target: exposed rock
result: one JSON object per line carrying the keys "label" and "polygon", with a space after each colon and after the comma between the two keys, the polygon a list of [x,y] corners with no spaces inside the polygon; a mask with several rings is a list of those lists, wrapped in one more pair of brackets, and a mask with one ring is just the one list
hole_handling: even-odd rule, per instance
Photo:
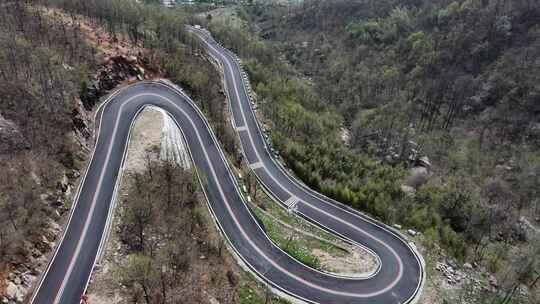
{"label": "exposed rock", "polygon": [[138,59],[136,56],[127,56],[126,59],[127,62],[131,64],[133,64],[137,63]]}
{"label": "exposed rock", "polygon": [[417,160],[417,165],[420,166],[424,167],[428,169],[431,168],[431,164],[429,158],[427,156],[423,156]]}
{"label": "exposed rock", "polygon": [[57,184],[57,189],[64,193],[68,190],[69,184],[69,180],[67,176],[65,175],[64,174],[62,178]]}
{"label": "exposed rock", "polygon": [[12,282],[8,282],[6,289],[6,296],[9,298],[13,299],[16,295],[18,291],[17,286]]}
{"label": "exposed rock", "polygon": [[50,229],[53,233],[57,233],[61,231],[61,227],[60,226],[57,222],[53,221],[49,221],[48,224],[50,228]]}
{"label": "exposed rock", "polygon": [[463,266],[465,269],[472,270],[473,268],[473,266],[469,263],[468,262],[463,265]]}
{"label": "exposed rock", "polygon": [[528,286],[524,285],[525,284],[520,284],[519,288],[518,286],[518,291],[520,295],[524,297],[528,297],[530,293]]}
{"label": "exposed rock", "polygon": [[403,192],[408,195],[414,195],[415,191],[416,192],[415,188],[412,187],[407,185],[401,185],[400,187]]}
{"label": "exposed rock", "polygon": [[489,277],[488,281],[491,286],[495,288],[499,287],[498,286],[498,281],[494,275],[489,275]]}
{"label": "exposed rock", "polygon": [[83,115],[79,109],[75,108],[72,112],[71,116],[75,129],[79,131],[84,137],[86,139],[90,138],[92,134]]}
{"label": "exposed rock", "polygon": [[187,169],[192,167],[191,160],[187,146],[183,138],[182,132],[180,131],[175,122],[165,111],[159,110],[162,116],[163,123],[161,133],[161,143],[160,158],[163,160],[169,160],[174,162],[181,167]]}
{"label": "exposed rock", "polygon": [[343,127],[341,127],[340,132],[341,139],[345,146],[350,146],[351,135],[349,130],[347,128]]}
{"label": "exposed rock", "polygon": [[[522,229],[524,229],[528,230],[532,233],[540,233],[540,228],[537,227],[531,223],[528,219],[523,216],[521,218],[520,216],[519,222],[520,224]],[[535,218],[535,221],[538,222],[540,221],[540,218]]]}
{"label": "exposed rock", "polygon": [[27,149],[31,147],[30,143],[26,140],[20,131],[18,127],[13,121],[6,119],[0,114],[0,154],[8,153],[12,153],[16,151]]}
{"label": "exposed rock", "polygon": [[68,64],[64,63],[62,65],[64,69],[70,71],[74,70],[74,68]]}
{"label": "exposed rock", "polygon": [[62,200],[58,199],[56,200],[54,200],[49,203],[50,206],[54,208],[60,208],[64,207],[64,202]]}
{"label": "exposed rock", "polygon": [[415,236],[419,234],[420,233],[412,229],[408,229],[407,232],[408,234],[414,237]]}
{"label": "exposed rock", "polygon": [[23,275],[23,284],[29,288],[36,279],[38,277],[32,274],[28,273]]}
{"label": "exposed rock", "polygon": [[231,286],[236,286],[238,283],[238,278],[235,273],[231,270],[228,270],[227,273],[227,277],[229,282]]}
{"label": "exposed rock", "polygon": [[218,300],[211,296],[209,296],[209,300],[210,304],[220,304],[220,302]]}
{"label": "exposed rock", "polygon": [[512,238],[521,242],[525,242],[527,239],[527,231],[529,227],[521,220],[516,221],[512,226]]}
{"label": "exposed rock", "polygon": [[428,181],[429,175],[427,168],[423,167],[413,167],[410,171],[409,175],[406,180],[405,185],[409,186],[416,189]]}
{"label": "exposed rock", "polygon": [[75,179],[79,177],[80,177],[80,172],[78,170],[74,169],[72,170],[67,172],[66,175],[69,176],[67,177],[71,179]]}
{"label": "exposed rock", "polygon": [[6,290],[6,294],[7,298],[12,300],[16,302],[16,303],[20,303],[24,300],[25,289],[18,286],[14,283],[12,282],[8,282],[7,285]]}
{"label": "exposed rock", "polygon": [[508,165],[498,164],[500,165],[496,165],[495,168],[496,169],[499,171],[512,171],[513,169],[514,168]]}
{"label": "exposed rock", "polygon": [[85,109],[90,110],[92,109],[99,99],[122,82],[135,78],[140,80],[145,79],[145,69],[139,65],[139,59],[134,56],[123,56],[107,57],[92,83],[83,89],[80,97]]}
{"label": "exposed rock", "polygon": [[446,283],[450,285],[454,285],[459,284],[463,282],[467,279],[467,276],[462,272],[461,272],[450,265],[444,263],[438,262],[436,266],[436,269],[442,273],[446,279]]}

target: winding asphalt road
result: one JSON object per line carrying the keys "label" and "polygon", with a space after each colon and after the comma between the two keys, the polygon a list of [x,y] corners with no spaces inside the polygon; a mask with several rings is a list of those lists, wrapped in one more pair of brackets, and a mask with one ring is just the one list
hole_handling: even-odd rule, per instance
{"label": "winding asphalt road", "polygon": [[124,162],[132,124],[140,111],[147,106],[159,107],[171,116],[182,131],[198,174],[201,178],[209,207],[236,256],[260,278],[277,290],[309,303],[408,303],[414,301],[419,293],[425,277],[421,258],[406,240],[386,226],[307,188],[284,170],[269,153],[253,111],[242,77],[242,71],[235,55],[219,46],[205,31],[190,28],[208,52],[223,67],[226,92],[229,98],[235,128],[238,133],[246,161],[269,193],[286,208],[300,216],[359,245],[367,247],[379,259],[379,267],[375,273],[364,278],[354,278],[323,273],[305,266],[275,246],[269,239],[247,207],[235,179],[212,131],[203,115],[190,98],[166,81],[141,82],[118,91],[98,110],[99,135],[89,166],[79,188],[67,227],[57,248],[31,299],[36,304],[78,303],[81,295],[85,292],[93,268],[102,248],[114,205],[115,193]]}

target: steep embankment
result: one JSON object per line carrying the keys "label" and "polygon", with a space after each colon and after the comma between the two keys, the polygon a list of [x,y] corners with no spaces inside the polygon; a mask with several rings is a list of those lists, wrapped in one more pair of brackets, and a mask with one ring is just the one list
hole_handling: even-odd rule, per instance
{"label": "steep embankment", "polygon": [[3,301],[21,303],[46,265],[67,215],[81,175],[93,145],[94,118],[93,105],[110,90],[124,83],[156,75],[147,71],[155,71],[142,48],[126,43],[125,39],[115,40],[102,28],[79,16],[67,14],[61,11],[14,2],[0,7],[1,20],[0,42],[5,46],[0,52],[3,59],[0,68],[3,79],[0,84],[0,157],[3,167],[0,179],[3,183],[0,187],[0,219],[2,227],[0,231],[0,294]]}

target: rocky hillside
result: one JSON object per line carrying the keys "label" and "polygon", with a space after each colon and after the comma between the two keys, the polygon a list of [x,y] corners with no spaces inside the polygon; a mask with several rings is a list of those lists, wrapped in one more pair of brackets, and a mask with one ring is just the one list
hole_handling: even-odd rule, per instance
{"label": "rocky hillside", "polygon": [[0,38],[0,76],[0,160],[3,165],[0,176],[0,299],[5,303],[21,303],[46,265],[67,217],[81,175],[94,142],[94,108],[100,98],[121,84],[159,75],[142,49],[133,45],[128,49],[126,42],[114,39],[103,29],[87,22],[79,16],[68,15],[60,11],[14,2],[0,6],[1,23]]}

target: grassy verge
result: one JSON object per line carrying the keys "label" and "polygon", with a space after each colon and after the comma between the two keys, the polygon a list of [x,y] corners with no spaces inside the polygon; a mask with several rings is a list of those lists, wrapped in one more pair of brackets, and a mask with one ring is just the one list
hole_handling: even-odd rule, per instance
{"label": "grassy verge", "polygon": [[[316,269],[321,269],[321,264],[318,258],[312,254],[308,245],[309,241],[300,234],[293,231],[288,231],[269,217],[263,214],[260,210],[252,209],[257,217],[262,223],[270,239],[279,247],[302,263]],[[320,244],[323,242],[316,241]]]}
{"label": "grassy verge", "polygon": [[[330,271],[336,271],[328,267],[323,266],[317,256],[313,254],[313,250],[320,250],[336,257],[345,257],[350,253],[342,248],[335,245],[343,242],[338,238],[331,234],[309,223],[303,219],[292,215],[287,212],[273,200],[269,198],[257,182],[255,191],[250,192],[255,197],[249,204],[250,209],[263,226],[270,239],[280,248],[302,263],[319,270]],[[294,230],[293,227],[304,232],[304,233]],[[348,246],[344,242],[343,247]]]}

